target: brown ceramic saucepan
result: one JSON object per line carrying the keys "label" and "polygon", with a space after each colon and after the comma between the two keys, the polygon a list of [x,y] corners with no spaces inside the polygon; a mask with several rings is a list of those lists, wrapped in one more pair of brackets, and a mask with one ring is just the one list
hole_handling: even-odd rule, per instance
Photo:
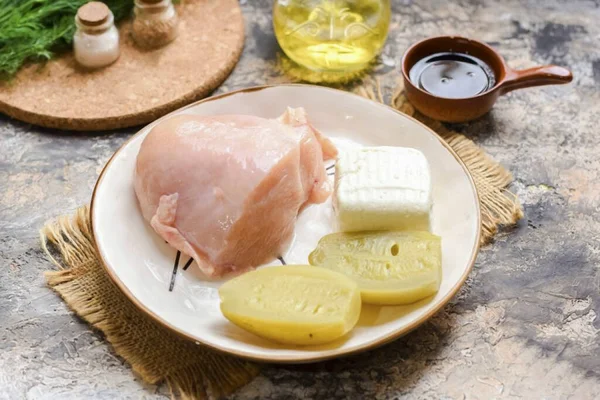
{"label": "brown ceramic saucepan", "polygon": [[444,122],[464,122],[478,118],[490,110],[498,97],[513,90],[536,86],[568,83],[572,81],[572,75],[570,71],[562,67],[551,65],[541,66],[523,70],[515,70],[509,67],[504,60],[494,49],[482,42],[466,38],[453,36],[442,36],[425,39],[408,48],[402,59],[402,70],[405,86],[406,96],[416,109],[425,115]]}

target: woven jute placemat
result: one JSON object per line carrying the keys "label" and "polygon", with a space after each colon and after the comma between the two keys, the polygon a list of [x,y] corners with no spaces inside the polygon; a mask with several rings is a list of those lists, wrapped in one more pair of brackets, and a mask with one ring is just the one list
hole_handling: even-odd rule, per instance
{"label": "woven jute placemat", "polygon": [[[42,246],[58,269],[46,272],[47,284],[57,292],[77,315],[102,332],[117,354],[130,364],[134,372],[147,382],[153,384],[166,382],[175,398],[194,399],[219,398],[232,392],[252,380],[259,373],[259,365],[210,350],[180,337],[147,317],[126,298],[107,276],[95,249],[89,216],[89,210],[86,206],[81,208],[73,215],[64,216],[45,225],[41,231]],[[491,158],[471,140],[462,135],[447,129],[441,124],[418,115],[406,100],[400,87],[392,98],[392,105],[400,110],[421,120],[441,135],[462,159],[472,174],[480,196],[482,219],[482,242],[489,243],[501,225],[508,226],[517,222],[523,215],[517,198],[505,189],[512,179],[511,174]],[[383,101],[379,84],[360,86],[358,93],[375,100]]]}

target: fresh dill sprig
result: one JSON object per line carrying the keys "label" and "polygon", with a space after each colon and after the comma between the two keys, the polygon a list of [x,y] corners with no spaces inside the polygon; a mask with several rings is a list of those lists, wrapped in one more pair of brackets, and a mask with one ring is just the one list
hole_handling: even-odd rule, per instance
{"label": "fresh dill sprig", "polygon": [[[69,48],[72,42],[75,31],[75,24],[74,19],[79,7],[90,0],[0,0],[0,79],[10,79],[24,63],[29,61],[38,62],[51,59],[56,53]],[[103,2],[110,8],[114,15],[116,22],[129,15],[130,15],[134,0],[104,0]]]}

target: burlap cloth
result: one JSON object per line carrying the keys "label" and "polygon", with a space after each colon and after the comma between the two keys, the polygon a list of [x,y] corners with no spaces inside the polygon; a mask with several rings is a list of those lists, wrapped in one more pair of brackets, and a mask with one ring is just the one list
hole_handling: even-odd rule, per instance
{"label": "burlap cloth", "polygon": [[[134,372],[147,382],[153,384],[167,382],[173,396],[188,399],[218,398],[230,393],[249,382],[259,371],[258,366],[240,359],[212,351],[182,338],[148,318],[125,297],[106,275],[94,247],[88,207],[81,207],[73,216],[64,216],[45,225],[41,232],[42,246],[58,270],[46,272],[47,284],[58,293],[77,315],[102,332],[117,354],[130,364]],[[447,129],[441,124],[417,114],[405,98],[400,87],[392,97],[391,104],[408,115],[414,116],[429,126],[444,138],[462,159],[472,174],[480,196],[482,219],[482,241],[487,244],[496,233],[499,227],[514,224],[523,216],[517,197],[505,189],[512,180],[511,174],[492,159],[471,140],[462,135]],[[378,81],[370,81],[358,88],[357,93],[375,100],[384,101]]]}

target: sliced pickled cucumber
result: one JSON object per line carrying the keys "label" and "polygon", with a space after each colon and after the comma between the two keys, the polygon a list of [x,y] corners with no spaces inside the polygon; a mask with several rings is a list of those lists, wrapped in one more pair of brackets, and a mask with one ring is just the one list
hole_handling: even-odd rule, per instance
{"label": "sliced pickled cucumber", "polygon": [[283,266],[265,268],[244,274],[223,284],[219,290],[222,314],[234,324],[257,335],[277,342],[302,345],[321,344],[340,338],[350,331],[358,321],[361,308],[360,292],[356,283],[346,276],[334,271],[306,266]]}
{"label": "sliced pickled cucumber", "polygon": [[409,304],[434,294],[438,291],[441,281],[441,238],[428,232],[420,231],[400,231],[396,232],[367,232],[330,234],[322,238],[317,247],[309,256],[309,264],[343,273],[357,282],[361,292],[362,301],[366,303],[388,305]]}

